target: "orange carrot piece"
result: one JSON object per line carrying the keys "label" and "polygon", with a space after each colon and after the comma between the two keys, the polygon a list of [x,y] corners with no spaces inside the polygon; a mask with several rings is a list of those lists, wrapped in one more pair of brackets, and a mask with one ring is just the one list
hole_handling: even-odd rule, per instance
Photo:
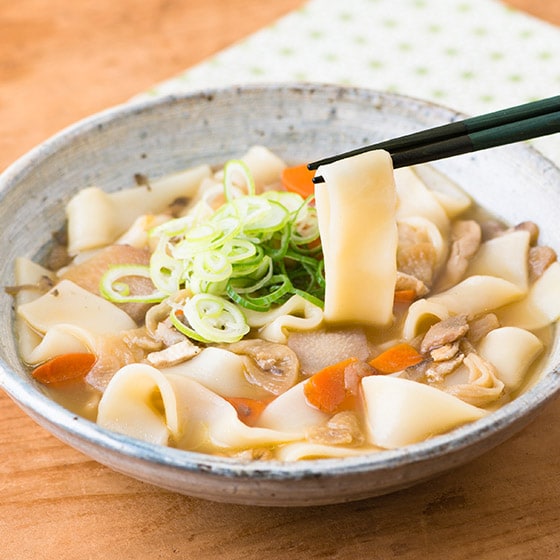
{"label": "orange carrot piece", "polygon": [[397,372],[419,363],[425,359],[414,347],[406,343],[400,343],[388,349],[369,362],[369,364],[381,373],[387,374]]}
{"label": "orange carrot piece", "polygon": [[281,180],[285,189],[289,191],[298,193],[305,198],[314,193],[314,186],[312,179],[316,172],[308,170],[306,164],[305,164],[293,167],[288,167],[283,170]]}
{"label": "orange carrot piece", "polygon": [[412,289],[404,289],[402,290],[396,290],[394,294],[394,303],[412,303],[416,297],[416,291]]}
{"label": "orange carrot piece", "polygon": [[355,407],[356,396],[352,393],[346,385],[345,376],[345,371],[346,367],[353,363],[359,361],[355,358],[350,358],[326,367],[310,377],[304,386],[304,393],[309,403],[320,410],[327,413],[335,413],[344,410],[349,410]]}
{"label": "orange carrot piece", "polygon": [[240,420],[249,426],[254,426],[265,408],[270,401],[268,400],[258,400],[249,398],[237,397],[227,397],[226,400],[232,404],[236,410]]}
{"label": "orange carrot piece", "polygon": [[32,375],[37,381],[46,384],[58,383],[85,377],[84,376],[90,371],[96,360],[96,355],[89,353],[69,353],[54,357],[36,368],[32,371]]}

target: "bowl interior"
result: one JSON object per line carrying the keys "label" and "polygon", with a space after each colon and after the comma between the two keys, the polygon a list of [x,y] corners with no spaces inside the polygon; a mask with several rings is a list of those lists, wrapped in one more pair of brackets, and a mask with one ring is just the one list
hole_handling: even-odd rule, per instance
{"label": "bowl interior", "polygon": [[[0,217],[4,241],[0,247],[3,286],[13,284],[13,264],[16,257],[42,258],[53,232],[63,225],[65,204],[77,190],[94,184],[110,191],[132,186],[136,172],[154,178],[202,162],[217,164],[240,155],[253,144],[265,145],[289,162],[299,163],[461,118],[455,111],[406,97],[357,89],[317,85],[241,87],[166,98],[119,107],[94,116],[58,134],[10,167],[0,178]],[[540,242],[560,251],[560,230],[557,226],[556,208],[560,208],[560,170],[528,147],[519,145],[444,160],[434,165],[464,188],[478,203],[509,224],[531,219],[540,226]],[[181,468],[190,468],[191,455],[150,448],[118,436],[109,435],[86,421],[75,422],[73,415],[49,400],[27,375],[20,362],[12,330],[12,299],[6,295],[0,299],[0,386],[45,426],[58,425],[59,436],[72,432],[67,439],[70,443],[85,439],[86,452],[97,445],[123,450],[130,455],[141,454],[146,460],[172,463]],[[526,413],[531,413],[560,389],[558,375],[550,372],[530,391],[477,426],[465,428],[417,447],[426,453],[435,455],[463,437],[473,439],[518,421]],[[410,459],[410,449],[368,459],[319,462],[283,467],[285,476],[303,476],[302,472],[324,472],[331,464],[339,474],[349,467],[368,471],[374,463],[395,461],[402,466]],[[204,461],[214,472],[227,473],[233,463],[219,459],[196,457],[197,469]],[[549,372],[560,362],[560,347],[557,336],[543,370]],[[268,470],[278,476],[278,465],[259,465],[261,475]]]}

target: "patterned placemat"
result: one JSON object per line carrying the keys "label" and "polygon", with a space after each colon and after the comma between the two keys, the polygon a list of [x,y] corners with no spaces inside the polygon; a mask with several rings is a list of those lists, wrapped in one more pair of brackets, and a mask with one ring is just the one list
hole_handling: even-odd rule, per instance
{"label": "patterned placemat", "polygon": [[[560,90],[560,28],[510,8],[496,0],[317,0],[310,0],[304,7],[198,65],[156,86],[144,95],[159,95],[202,88],[246,83],[300,81],[346,84],[406,94],[436,102],[472,115],[558,94]],[[535,141],[534,145],[550,158],[560,162],[560,139],[555,136]]]}

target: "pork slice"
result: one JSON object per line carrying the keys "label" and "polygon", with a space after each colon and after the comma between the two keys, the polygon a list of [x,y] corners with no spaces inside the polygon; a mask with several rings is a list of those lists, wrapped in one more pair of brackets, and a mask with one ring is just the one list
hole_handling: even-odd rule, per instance
{"label": "pork slice", "polygon": [[432,325],[423,338],[420,349],[422,353],[428,353],[435,349],[454,342],[460,339],[468,332],[469,328],[466,315],[463,314],[450,317]]}

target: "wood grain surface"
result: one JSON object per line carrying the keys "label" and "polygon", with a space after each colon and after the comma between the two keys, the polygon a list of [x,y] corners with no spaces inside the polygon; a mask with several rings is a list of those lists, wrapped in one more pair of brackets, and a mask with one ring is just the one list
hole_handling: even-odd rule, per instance
{"label": "wood grain surface", "polygon": [[[257,508],[211,503],[166,492],[111,471],[64,445],[36,425],[4,395],[0,396],[0,555],[7,560],[32,559],[247,559],[290,558],[321,559],[553,559],[560,558],[560,402],[552,403],[532,425],[494,451],[468,465],[419,486],[384,497],[344,505],[293,509]],[[82,117],[120,102],[183,70],[304,4],[303,0],[50,0],[0,0],[0,169],[56,131]],[[511,5],[560,25],[560,4],[545,0],[511,0]]]}

